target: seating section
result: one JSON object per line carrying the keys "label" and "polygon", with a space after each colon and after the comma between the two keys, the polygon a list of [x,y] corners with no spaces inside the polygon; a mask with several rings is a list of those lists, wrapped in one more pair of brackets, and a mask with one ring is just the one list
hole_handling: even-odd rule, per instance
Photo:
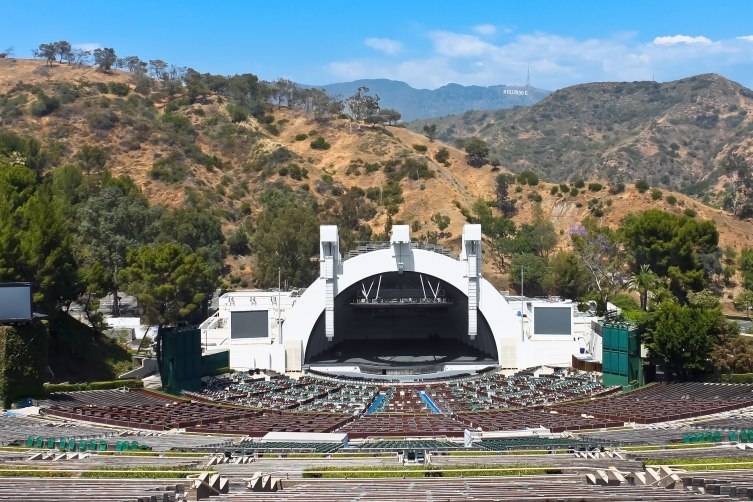
{"label": "seating section", "polygon": [[278,451],[293,452],[305,452],[328,453],[333,452],[342,447],[342,443],[332,442],[321,442],[263,441],[243,440],[234,445],[234,449],[251,450],[258,452],[273,452]]}
{"label": "seating section", "polygon": [[240,434],[257,437],[262,436],[269,432],[332,432],[340,425],[348,421],[349,417],[342,415],[310,413],[286,413],[270,411],[268,412],[256,412],[237,417],[227,417],[220,420],[203,422],[186,428],[187,432],[208,433],[225,433]]}
{"label": "seating section", "polygon": [[474,429],[480,428],[486,431],[493,431],[497,430],[504,431],[519,430],[527,428],[545,427],[553,432],[573,431],[609,427],[623,426],[623,421],[588,418],[572,414],[558,413],[541,409],[521,409],[499,412],[458,413],[455,417],[469,428]]}
{"label": "seating section", "polygon": [[485,439],[473,444],[486,450],[495,451],[520,450],[589,450],[602,447],[606,444],[602,441],[592,441],[569,438],[556,439],[552,438],[529,437],[525,438],[515,438]]}
{"label": "seating section", "polygon": [[569,405],[562,405],[555,408],[558,412],[578,415],[584,414],[608,421],[632,422],[645,424],[684,419],[733,410],[753,405],[753,385],[741,384],[692,383],[668,384],[656,385],[625,394],[611,397],[607,399]]}

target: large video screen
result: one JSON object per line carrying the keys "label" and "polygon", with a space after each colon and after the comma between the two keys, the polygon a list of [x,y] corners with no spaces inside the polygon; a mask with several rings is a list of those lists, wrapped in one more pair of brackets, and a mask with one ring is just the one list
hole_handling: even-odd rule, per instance
{"label": "large video screen", "polygon": [[534,335],[571,335],[572,325],[571,321],[572,311],[571,307],[548,307],[536,306],[534,309]]}
{"label": "large video screen", "polygon": [[5,321],[29,321],[32,317],[31,294],[31,288],[29,284],[18,283],[4,284],[0,283],[0,322]]}
{"label": "large video screen", "polygon": [[268,310],[257,310],[255,311],[231,311],[231,339],[254,338],[264,338],[268,336]]}

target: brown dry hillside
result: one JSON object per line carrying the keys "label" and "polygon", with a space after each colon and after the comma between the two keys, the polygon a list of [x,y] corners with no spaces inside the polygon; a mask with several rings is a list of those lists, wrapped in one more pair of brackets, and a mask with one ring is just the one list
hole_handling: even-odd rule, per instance
{"label": "brown dry hillside", "polygon": [[[47,66],[37,61],[0,60],[0,128],[33,137],[53,147],[57,166],[73,161],[84,144],[108,150],[107,168],[114,174],[131,176],[154,204],[181,205],[188,190],[202,195],[221,215],[228,232],[258,208],[259,195],[270,185],[281,184],[311,193],[321,204],[323,215],[337,214],[345,194],[354,195],[362,204],[371,207],[362,220],[377,234],[381,233],[392,212],[392,221],[413,224],[416,239],[433,238],[438,229],[431,216],[438,213],[450,217],[449,233],[439,240],[456,248],[466,212],[479,199],[492,200],[498,167],[469,168],[462,151],[402,127],[364,126],[360,128],[340,117],[322,121],[300,111],[274,107],[261,121],[250,116],[231,121],[226,98],[211,93],[191,104],[178,90],[171,95],[161,91],[136,92],[128,73],[103,74],[92,69],[60,65]],[[609,225],[616,225],[627,213],[657,206],[675,212],[694,210],[700,218],[714,219],[724,246],[753,246],[753,225],[681,194],[666,191],[656,200],[650,192],[638,193],[630,182],[623,193],[611,194],[605,181],[601,191],[580,190],[577,196],[550,193],[553,185],[544,182],[534,186],[512,184],[509,191],[516,202],[518,223],[531,220],[534,206],[539,206],[561,234],[588,215],[596,213]],[[40,116],[31,112],[42,94],[59,100],[59,107]],[[449,161],[440,164],[434,158],[441,147],[449,151]],[[330,147],[316,150],[311,142],[321,137]],[[246,260],[235,258],[227,260],[236,272]],[[126,92],[111,83],[129,84]]]}

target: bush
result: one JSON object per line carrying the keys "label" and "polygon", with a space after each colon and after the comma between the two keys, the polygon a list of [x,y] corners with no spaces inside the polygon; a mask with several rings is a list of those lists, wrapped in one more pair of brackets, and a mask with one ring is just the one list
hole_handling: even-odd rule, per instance
{"label": "bush", "polygon": [[559,190],[564,194],[568,194],[570,191],[570,187],[566,184],[563,183],[559,185]]}
{"label": "bush", "polygon": [[585,187],[585,182],[583,179],[579,179],[574,182],[574,186],[579,189],[581,189]]}
{"label": "bush", "polygon": [[443,163],[443,164],[448,162],[450,157],[450,154],[448,149],[444,147],[441,147],[437,152],[435,155],[435,160],[438,162]]}
{"label": "bush", "polygon": [[635,187],[639,192],[640,193],[645,193],[650,187],[650,186],[647,181],[643,180],[639,180],[635,183]]}
{"label": "bush", "polygon": [[295,141],[303,141],[307,139],[308,137],[308,135],[304,133],[300,133],[295,136]]}
{"label": "bush", "polygon": [[659,200],[662,196],[662,191],[656,188],[651,190],[651,197],[653,201]]}
{"label": "bush", "polygon": [[677,198],[673,195],[668,195],[665,199],[668,204],[673,205],[677,204]]}
{"label": "bush", "polygon": [[589,183],[588,188],[591,192],[598,192],[602,190],[604,186],[600,183],[593,182],[595,183]]}
{"label": "bush", "polygon": [[247,233],[241,228],[239,228],[234,232],[232,233],[228,239],[228,248],[231,254],[236,255],[244,255],[248,254],[249,250],[249,241]]}
{"label": "bush", "polygon": [[42,92],[37,93],[35,102],[31,106],[31,114],[36,117],[42,117],[50,114],[57,110],[61,106],[60,100],[56,97],[51,97]]}
{"label": "bush", "polygon": [[60,384],[44,384],[44,389],[47,393],[80,391],[89,390],[103,390],[123,388],[136,389],[143,388],[143,381],[136,379],[132,379],[130,380],[122,380],[104,381],[70,384],[66,383]]}
{"label": "bush", "polygon": [[230,118],[233,123],[238,123],[246,121],[248,118],[248,111],[238,105],[230,104],[227,106],[227,110],[230,116]]}
{"label": "bush", "polygon": [[327,150],[332,146],[322,137],[320,136],[310,143],[310,147],[313,149],[318,150]]}
{"label": "bush", "polygon": [[188,174],[188,170],[184,164],[178,160],[175,156],[172,156],[167,158],[158,160],[154,163],[152,169],[149,171],[149,175],[153,180],[160,181],[167,183],[178,183],[186,179]]}
{"label": "bush", "polygon": [[112,82],[108,84],[108,89],[110,93],[119,96],[127,96],[130,90],[129,86],[124,83]]}
{"label": "bush", "polygon": [[686,216],[692,218],[696,217],[697,213],[694,209],[690,208],[686,208],[683,213]]}
{"label": "bush", "polygon": [[115,127],[119,120],[117,115],[112,110],[102,110],[102,111],[90,113],[87,117],[87,122],[92,129],[100,131],[108,131]]}
{"label": "bush", "polygon": [[625,190],[625,184],[621,182],[618,182],[610,188],[609,193],[613,195],[620,194],[618,193],[623,193]]}
{"label": "bush", "polygon": [[553,195],[557,195],[559,192],[559,186],[557,185],[553,185],[550,189],[550,194]]}
{"label": "bush", "polygon": [[530,186],[534,186],[538,185],[539,179],[537,175],[529,170],[527,170],[520,173],[517,177],[518,182],[524,185],[526,184]]}
{"label": "bush", "polygon": [[420,153],[426,153],[428,149],[426,145],[418,144],[414,144],[413,146],[414,150]]}
{"label": "bush", "polygon": [[753,373],[740,373],[736,374],[721,374],[721,381],[725,383],[742,383],[749,384],[753,383]]}

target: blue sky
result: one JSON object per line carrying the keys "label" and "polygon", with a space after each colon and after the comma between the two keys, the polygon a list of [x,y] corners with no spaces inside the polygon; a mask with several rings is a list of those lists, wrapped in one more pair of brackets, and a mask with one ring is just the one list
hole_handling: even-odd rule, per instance
{"label": "blue sky", "polygon": [[215,73],[255,73],[266,79],[284,77],[311,84],[380,77],[404,80],[416,87],[434,88],[450,82],[485,85],[523,83],[529,65],[533,85],[549,89],[590,81],[617,80],[670,80],[704,72],[717,72],[753,87],[753,1],[525,1],[521,2],[416,0],[362,2],[354,0],[280,1],[80,1],[4,0],[0,22],[0,49],[13,45],[17,57],[26,57],[39,42],[64,39],[83,47],[113,46],[119,55],[137,55],[143,59],[162,59],[177,65]]}

